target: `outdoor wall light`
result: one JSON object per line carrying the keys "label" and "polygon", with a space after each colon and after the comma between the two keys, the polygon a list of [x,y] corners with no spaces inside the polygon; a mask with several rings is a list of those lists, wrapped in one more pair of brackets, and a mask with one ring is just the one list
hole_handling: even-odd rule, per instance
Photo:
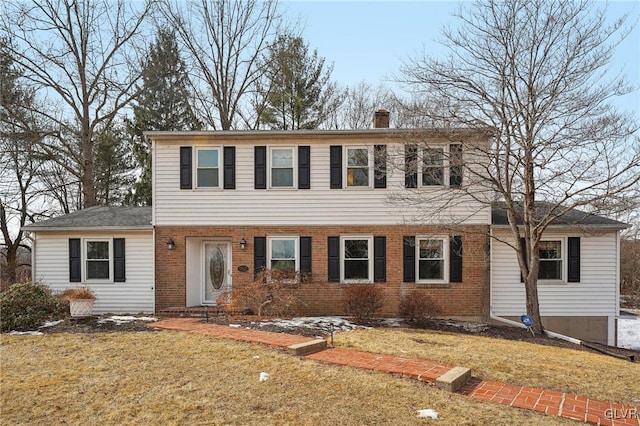
{"label": "outdoor wall light", "polygon": [[246,241],[244,237],[240,240],[239,245],[241,250],[245,250],[247,242]]}
{"label": "outdoor wall light", "polygon": [[173,239],[171,238],[166,242],[167,248],[167,249],[171,251],[174,248],[175,244]]}

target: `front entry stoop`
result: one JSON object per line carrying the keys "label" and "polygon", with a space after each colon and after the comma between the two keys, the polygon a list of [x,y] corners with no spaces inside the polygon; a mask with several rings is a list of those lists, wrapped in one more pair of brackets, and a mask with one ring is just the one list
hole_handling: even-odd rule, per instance
{"label": "front entry stoop", "polygon": [[304,356],[325,350],[327,347],[327,341],[322,339],[319,339],[311,341],[305,342],[292,345],[288,347],[288,352],[293,355],[300,356]]}

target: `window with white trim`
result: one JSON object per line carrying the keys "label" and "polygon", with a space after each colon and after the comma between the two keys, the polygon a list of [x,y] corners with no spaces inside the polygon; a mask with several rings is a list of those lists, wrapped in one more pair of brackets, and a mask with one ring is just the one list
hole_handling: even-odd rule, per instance
{"label": "window with white trim", "polygon": [[448,282],[449,261],[448,257],[449,249],[449,238],[425,237],[416,237],[416,256],[417,282]]}
{"label": "window with white trim", "polygon": [[346,282],[373,282],[373,237],[369,236],[345,236],[341,238],[341,261],[342,265],[341,272],[341,281]]}
{"label": "window with white trim", "polygon": [[85,240],[85,278],[88,280],[110,280],[111,263],[110,252],[110,240]]}
{"label": "window with white trim", "polygon": [[563,280],[563,257],[562,240],[543,240],[539,242],[538,251],[540,259],[538,277],[539,280]]}
{"label": "window with white trim", "polygon": [[346,167],[346,187],[371,187],[372,165],[370,149],[366,147],[345,147]]}
{"label": "window with white trim", "polygon": [[270,171],[270,186],[273,188],[296,188],[295,159],[295,152],[294,148],[270,147],[270,159],[269,163]]}
{"label": "window with white trim", "polygon": [[443,186],[445,181],[444,152],[444,148],[424,148],[422,156],[422,167],[421,186]]}
{"label": "window with white trim", "polygon": [[221,179],[220,154],[220,148],[196,148],[196,186],[199,188],[219,188]]}
{"label": "window with white trim", "polygon": [[269,269],[284,272],[292,272],[300,270],[299,247],[299,237],[293,237],[284,236],[280,237],[268,237],[268,253]]}

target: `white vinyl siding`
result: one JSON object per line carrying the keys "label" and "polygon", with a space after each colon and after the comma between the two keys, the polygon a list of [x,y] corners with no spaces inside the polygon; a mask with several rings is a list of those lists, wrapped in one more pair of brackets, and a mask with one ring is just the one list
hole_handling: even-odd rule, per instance
{"label": "white vinyl siding", "polygon": [[[567,236],[580,236],[580,282],[540,281],[538,287],[541,316],[617,316],[617,235],[615,231],[599,235],[593,235],[577,233],[562,233],[557,231],[544,233],[544,240],[560,240],[566,243]],[[499,316],[519,316],[526,312],[524,284],[520,280],[520,273],[515,252],[512,248],[493,240],[492,245],[491,283],[491,306],[493,313]],[[566,277],[567,263],[562,261],[563,276]],[[507,235],[502,231],[494,231],[502,235]],[[563,253],[567,253],[564,246]]]}
{"label": "white vinyl siding", "polygon": [[[159,226],[174,225],[333,225],[394,225],[405,222],[412,222],[419,218],[430,217],[433,223],[461,222],[467,224],[489,224],[490,217],[489,208],[475,201],[470,196],[442,187],[432,187],[430,195],[442,200],[450,195],[455,198],[453,203],[444,209],[431,202],[428,206],[393,205],[389,203],[388,195],[397,191],[406,192],[404,185],[404,173],[389,166],[387,173],[387,189],[360,188],[330,189],[330,144],[350,145],[337,140],[323,144],[303,139],[298,143],[310,146],[311,164],[310,189],[281,191],[262,191],[254,189],[254,144],[236,144],[236,189],[229,191],[213,191],[205,193],[197,191],[180,190],[179,173],[179,147],[189,142],[178,143],[154,142],[154,224]],[[388,144],[389,156],[401,151],[402,147]],[[219,141],[225,145],[233,145],[235,141]]]}
{"label": "white vinyl siding", "polygon": [[[58,233],[35,232],[33,278],[50,286],[55,292],[60,292],[67,288],[86,286],[93,290],[97,297],[93,312],[100,313],[128,313],[133,314],[142,312],[149,313],[154,312],[154,289],[153,238],[151,230],[146,232],[90,233]],[[89,241],[119,238],[125,238],[125,256],[126,282],[106,282],[102,280],[89,280],[79,283],[69,283],[69,238],[80,238],[84,241]],[[110,256],[112,256],[113,245],[109,244]]]}

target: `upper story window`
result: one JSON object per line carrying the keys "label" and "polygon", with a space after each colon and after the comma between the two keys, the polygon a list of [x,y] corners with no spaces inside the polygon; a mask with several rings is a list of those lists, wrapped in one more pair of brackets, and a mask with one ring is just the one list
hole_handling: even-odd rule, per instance
{"label": "upper story window", "polygon": [[444,176],[445,172],[444,167],[444,152],[443,148],[428,148],[423,150],[422,163],[422,178],[421,182],[422,186],[440,186],[444,185]]}
{"label": "upper story window", "polygon": [[342,269],[341,267],[342,274],[341,281],[346,282],[372,282],[373,272],[372,246],[373,242],[373,237],[342,237],[341,241]]}
{"label": "upper story window", "polygon": [[543,280],[563,280],[563,267],[562,244],[562,240],[544,240],[539,242],[538,250],[540,259],[539,268],[538,279]]}
{"label": "upper story window", "polygon": [[369,149],[365,147],[346,147],[346,187],[367,187],[371,186],[370,181],[371,174],[370,165],[370,158]]}
{"label": "upper story window", "polygon": [[419,144],[407,144],[405,147],[405,188],[411,188],[441,186],[447,186],[453,188],[458,188],[462,185],[463,177],[463,148],[462,144],[451,144],[440,147],[424,147],[419,149]]}
{"label": "upper story window", "polygon": [[283,272],[290,272],[299,271],[300,269],[299,260],[300,262],[298,244],[299,246],[299,237],[268,237],[268,256],[270,269]]}
{"label": "upper story window", "polygon": [[293,148],[276,148],[272,147],[270,150],[270,184],[272,188],[295,188],[295,157]]}
{"label": "upper story window", "polygon": [[198,188],[207,188],[211,187],[216,188],[220,187],[220,150],[217,148],[197,148],[197,165],[196,184]]}
{"label": "upper story window", "polygon": [[85,243],[85,260],[86,258],[85,270],[87,280],[96,279],[100,279],[109,280],[111,267],[109,240],[87,240]]}

